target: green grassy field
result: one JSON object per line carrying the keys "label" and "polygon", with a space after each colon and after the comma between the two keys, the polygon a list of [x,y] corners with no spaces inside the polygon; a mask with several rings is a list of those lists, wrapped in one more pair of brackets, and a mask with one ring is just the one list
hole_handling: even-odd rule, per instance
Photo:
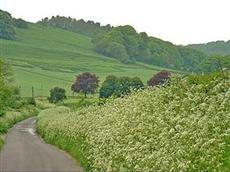
{"label": "green grassy field", "polygon": [[131,65],[123,64],[114,59],[103,56],[94,52],[90,38],[79,34],[55,28],[41,26],[34,24],[30,24],[28,29],[16,29],[17,37],[17,41],[11,41],[0,39],[0,56],[6,59],[13,67],[14,78],[17,86],[21,87],[21,92],[22,96],[31,96],[31,88],[34,87],[35,92],[35,96],[47,96],[51,88],[55,86],[64,87],[67,91],[68,95],[71,95],[70,87],[77,74],[88,71],[95,73],[100,76],[102,82],[107,75],[112,74],[119,76],[138,76],[145,82],[149,78],[157,71],[162,70],[162,68],[139,63]]}

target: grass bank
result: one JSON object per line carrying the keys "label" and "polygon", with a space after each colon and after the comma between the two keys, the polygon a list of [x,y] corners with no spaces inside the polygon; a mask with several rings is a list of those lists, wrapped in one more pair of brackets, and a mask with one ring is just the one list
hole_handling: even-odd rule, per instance
{"label": "grass bank", "polygon": [[35,106],[31,105],[27,105],[17,110],[13,110],[9,111],[4,115],[0,117],[0,150],[4,143],[4,136],[11,127],[18,122],[33,116],[36,116],[38,114],[39,110]]}

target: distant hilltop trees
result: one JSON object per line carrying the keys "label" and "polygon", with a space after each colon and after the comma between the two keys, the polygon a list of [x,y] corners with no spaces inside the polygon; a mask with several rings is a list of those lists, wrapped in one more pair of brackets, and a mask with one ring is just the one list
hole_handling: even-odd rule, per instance
{"label": "distant hilltop trees", "polygon": [[16,36],[14,35],[16,34],[15,31],[13,24],[13,19],[10,13],[0,10],[0,38],[4,39],[8,39],[11,40],[15,39]]}
{"label": "distant hilltop trees", "polygon": [[27,28],[28,26],[27,22],[21,19],[16,19],[11,16],[11,14],[5,11],[0,10],[0,38],[3,39],[14,40],[16,38],[16,34],[15,27],[22,28]]}
{"label": "distant hilltop trees", "polygon": [[196,50],[186,47],[173,45],[172,43],[165,41],[149,36],[145,32],[137,33],[136,30],[131,26],[128,25],[124,26],[120,26],[112,28],[111,30],[103,34],[99,34],[94,37],[92,41],[97,52],[107,56],[115,58],[125,63],[143,62],[144,63],[156,65],[164,67],[177,69],[190,71],[195,69],[198,64],[206,57],[206,54]]}
{"label": "distant hilltop trees", "polygon": [[98,34],[104,33],[108,31],[112,28],[109,24],[105,26],[100,26],[102,25],[98,22],[90,21],[86,21],[82,19],[78,20],[74,19],[75,18],[61,16],[57,15],[58,16],[53,16],[50,18],[43,18],[42,20],[37,22],[37,24],[40,24],[46,26],[51,26],[60,28],[68,30],[89,36],[91,37]]}
{"label": "distant hilltop trees", "polygon": [[28,28],[28,23],[22,19],[21,18],[17,19],[13,18],[13,25],[16,27],[25,29]]}
{"label": "distant hilltop trees", "polygon": [[193,48],[203,52],[209,55],[229,55],[230,53],[230,40],[226,42],[224,41],[219,41],[211,42],[204,44],[194,44],[188,46],[191,48]]}

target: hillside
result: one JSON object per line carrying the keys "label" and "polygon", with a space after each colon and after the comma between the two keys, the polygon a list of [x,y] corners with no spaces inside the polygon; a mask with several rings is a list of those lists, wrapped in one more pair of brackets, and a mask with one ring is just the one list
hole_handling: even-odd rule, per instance
{"label": "hillside", "polygon": [[97,53],[93,50],[93,46],[89,37],[76,33],[52,27],[45,27],[35,24],[29,24],[27,29],[15,27],[16,36],[16,40],[10,40],[0,39],[0,57],[6,58],[13,66],[14,76],[17,85],[21,88],[23,97],[31,95],[31,88],[34,87],[35,95],[47,95],[50,89],[55,86],[63,87],[68,91],[68,95],[70,95],[70,87],[74,79],[76,74],[87,71],[93,72],[100,76],[100,80],[103,80],[107,75],[112,74],[119,76],[125,75],[128,76],[136,76],[141,77],[144,82],[151,77],[154,72],[162,69],[162,68],[141,64],[134,64],[130,65],[124,64],[114,59],[106,57]]}
{"label": "hillside", "polygon": [[100,23],[96,23],[92,21],[77,20],[73,18],[61,16],[54,16],[50,18],[45,18],[36,23],[46,26],[51,26],[68,30],[86,35],[91,37],[94,48],[97,52],[104,55],[109,57],[114,58],[124,63],[130,63],[141,62],[145,63],[179,70],[190,71],[195,71],[197,66],[205,59],[207,55],[197,50],[192,49],[187,47],[177,46],[169,42],[153,37],[149,36],[144,32],[138,33],[133,27],[128,25],[122,26],[113,27],[109,25],[103,26],[102,27]]}
{"label": "hillside", "polygon": [[206,58],[206,54],[196,50],[186,47],[173,45],[171,42],[166,41],[153,37],[149,36],[144,32],[138,33],[132,26],[126,25],[124,26],[120,26],[113,28],[108,32],[103,34],[97,35],[92,40],[96,51],[107,56],[115,58],[125,63],[132,63],[137,61],[149,64],[153,64],[158,66],[187,71],[196,71],[196,67],[202,62],[202,60]]}
{"label": "hillside", "polygon": [[196,49],[205,53],[209,55],[230,55],[230,40],[226,42],[225,41],[221,41],[211,42],[204,44],[196,44],[188,45],[188,47]]}

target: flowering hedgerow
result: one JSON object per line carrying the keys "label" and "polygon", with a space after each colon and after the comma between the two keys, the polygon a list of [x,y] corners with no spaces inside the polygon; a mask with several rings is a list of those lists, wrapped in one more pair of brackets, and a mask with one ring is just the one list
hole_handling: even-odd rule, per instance
{"label": "flowering hedgerow", "polygon": [[209,86],[203,84],[201,85],[189,84],[187,80],[175,79],[169,86],[157,88],[151,88],[136,92],[129,96],[123,98],[119,98],[102,106],[95,106],[86,108],[72,113],[68,108],[62,107],[46,110],[39,115],[38,126],[38,131],[48,142],[56,144],[70,152],[88,165],[90,170],[95,171],[221,171],[230,169],[230,145],[230,79],[223,80],[219,79],[213,80]]}

